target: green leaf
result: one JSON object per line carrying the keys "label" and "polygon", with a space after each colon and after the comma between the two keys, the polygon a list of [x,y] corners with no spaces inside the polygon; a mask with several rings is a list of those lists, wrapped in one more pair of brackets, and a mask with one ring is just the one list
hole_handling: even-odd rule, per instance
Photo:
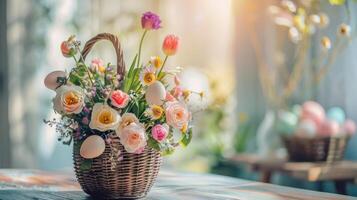
{"label": "green leaf", "polygon": [[136,64],[137,56],[139,55],[136,54],[132,62],[128,72],[128,76],[131,77],[133,70]]}
{"label": "green leaf", "polygon": [[91,169],[92,164],[93,160],[91,159],[84,159],[81,164],[80,166],[80,170],[87,170]]}
{"label": "green leaf", "polygon": [[329,0],[329,3],[332,5],[343,5],[345,2],[345,0]]}
{"label": "green leaf", "polygon": [[73,74],[70,74],[69,79],[69,81],[75,85],[80,86],[81,85],[80,78],[77,76]]}
{"label": "green leaf", "polygon": [[148,146],[158,151],[161,151],[161,148],[158,142],[153,139],[154,138],[149,137],[148,142]]}
{"label": "green leaf", "polygon": [[180,141],[181,142],[179,142],[181,146],[185,147],[191,142],[192,136],[192,128],[191,128],[186,132],[188,133],[183,134],[183,136]]}
{"label": "green leaf", "polygon": [[175,150],[175,148],[171,146],[170,146],[165,149],[164,150],[162,153],[162,156],[165,156],[173,154]]}
{"label": "green leaf", "polygon": [[128,72],[125,78],[125,80],[123,86],[123,90],[124,92],[128,92],[129,91],[134,78],[136,77],[134,77],[134,73],[137,57],[137,55],[136,55],[133,60],[130,67]]}

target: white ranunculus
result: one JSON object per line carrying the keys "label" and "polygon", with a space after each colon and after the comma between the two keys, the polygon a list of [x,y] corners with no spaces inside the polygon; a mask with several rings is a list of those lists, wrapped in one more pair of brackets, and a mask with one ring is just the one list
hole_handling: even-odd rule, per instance
{"label": "white ranunculus", "polygon": [[101,103],[96,103],[93,107],[91,118],[89,125],[90,129],[95,129],[101,131],[115,130],[118,126],[121,120],[121,117],[117,111],[109,106],[105,104]]}
{"label": "white ranunculus", "polygon": [[53,100],[53,107],[56,112],[68,114],[77,114],[81,112],[85,104],[84,101],[84,93],[82,88],[78,86],[72,85],[64,85],[55,90],[56,91],[56,95],[54,99]]}
{"label": "white ranunculus", "polygon": [[143,125],[135,123],[131,123],[131,124],[125,127],[121,132],[120,142],[128,153],[140,153],[144,149],[147,144],[146,140],[145,129]]}

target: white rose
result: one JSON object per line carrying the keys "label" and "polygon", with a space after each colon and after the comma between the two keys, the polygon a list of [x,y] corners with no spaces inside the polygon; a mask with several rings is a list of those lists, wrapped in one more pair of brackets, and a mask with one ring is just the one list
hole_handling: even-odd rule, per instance
{"label": "white rose", "polygon": [[84,101],[84,93],[82,88],[78,86],[72,85],[64,85],[56,89],[56,95],[54,99],[53,100],[53,106],[55,111],[60,113],[71,114],[77,114],[81,112],[85,104]]}
{"label": "white rose", "polygon": [[109,106],[105,104],[101,103],[96,103],[93,107],[91,118],[89,125],[90,129],[95,129],[101,131],[114,130],[118,127],[119,123],[121,120],[121,118],[117,111]]}
{"label": "white rose", "polygon": [[135,123],[131,123],[131,124],[127,126],[122,130],[121,135],[120,141],[123,146],[128,153],[140,153],[145,146],[147,145],[145,133],[145,129],[143,125]]}

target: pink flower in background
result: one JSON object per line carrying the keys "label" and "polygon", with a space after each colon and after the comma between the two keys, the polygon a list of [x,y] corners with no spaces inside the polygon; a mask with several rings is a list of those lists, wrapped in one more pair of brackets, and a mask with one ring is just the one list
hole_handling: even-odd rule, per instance
{"label": "pink flower in background", "polygon": [[64,57],[68,57],[72,56],[70,54],[71,50],[70,46],[67,41],[65,41],[61,43],[61,51]]}
{"label": "pink flower in background", "polygon": [[177,36],[173,35],[169,35],[165,37],[162,47],[162,49],[165,55],[170,56],[175,54],[178,48],[179,42],[179,38]]}
{"label": "pink flower in background", "polygon": [[174,76],[174,81],[176,86],[180,85],[181,82],[178,76],[176,76],[178,75]]}
{"label": "pink flower in background", "polygon": [[187,109],[185,105],[185,104],[182,103],[177,101],[173,101],[175,102],[171,102],[167,103],[167,106],[165,112],[167,124],[175,128],[180,129],[187,125],[190,118],[190,114]]}
{"label": "pink flower in background", "polygon": [[166,95],[165,100],[171,102],[171,101],[175,101],[177,99],[173,98],[175,97],[173,96],[168,92],[166,92]]}
{"label": "pink flower in background", "polygon": [[152,136],[156,141],[160,142],[166,139],[167,136],[169,131],[169,126],[166,124],[160,125],[162,124],[158,124],[154,126],[151,131],[152,135]]}
{"label": "pink flower in background", "polygon": [[93,72],[104,72],[105,70],[104,63],[102,59],[98,58],[95,58],[91,61],[90,68]]}
{"label": "pink flower in background", "polygon": [[77,42],[75,36],[73,35],[71,36],[67,39],[68,40],[62,42],[60,47],[61,51],[61,53],[62,53],[64,57],[70,57],[76,54],[76,52],[77,52],[74,44]]}
{"label": "pink flower in background", "polygon": [[355,122],[350,119],[347,119],[343,125],[343,131],[348,134],[351,135],[355,134],[357,128]]}
{"label": "pink flower in background", "polygon": [[154,13],[150,12],[145,12],[142,17],[141,20],[142,28],[146,30],[156,30],[162,27],[160,25],[161,23],[161,21],[158,15]]}
{"label": "pink flower in background", "polygon": [[183,90],[181,86],[176,86],[172,89],[171,94],[176,98],[180,97],[183,93]]}
{"label": "pink flower in background", "polygon": [[120,90],[116,90],[112,92],[110,96],[111,104],[116,107],[119,108],[124,108],[128,103],[130,99],[129,95],[127,93],[123,92]]}

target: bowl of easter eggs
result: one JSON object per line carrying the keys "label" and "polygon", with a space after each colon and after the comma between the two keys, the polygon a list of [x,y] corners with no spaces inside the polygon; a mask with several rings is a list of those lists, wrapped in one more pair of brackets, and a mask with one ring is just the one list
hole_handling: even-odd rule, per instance
{"label": "bowl of easter eggs", "polygon": [[300,105],[296,105],[289,111],[278,111],[277,129],[281,135],[282,140],[287,150],[289,156],[289,160],[301,162],[331,162],[343,160],[345,150],[350,137],[354,135],[356,131],[356,125],[353,120],[346,118],[346,115],[343,109],[339,107],[332,107],[326,110],[318,103],[313,101],[308,101]]}

